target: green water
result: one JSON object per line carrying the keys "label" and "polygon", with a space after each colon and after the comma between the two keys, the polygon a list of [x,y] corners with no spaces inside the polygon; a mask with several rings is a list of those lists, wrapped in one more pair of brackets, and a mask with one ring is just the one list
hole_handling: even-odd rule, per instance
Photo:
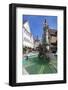
{"label": "green water", "polygon": [[57,73],[57,59],[52,60],[42,59],[37,58],[39,57],[34,57],[32,58],[27,59],[29,60],[24,59],[26,60],[23,60],[23,64],[26,70],[29,74],[45,74],[46,72],[46,74],[50,73],[48,74],[53,73]]}

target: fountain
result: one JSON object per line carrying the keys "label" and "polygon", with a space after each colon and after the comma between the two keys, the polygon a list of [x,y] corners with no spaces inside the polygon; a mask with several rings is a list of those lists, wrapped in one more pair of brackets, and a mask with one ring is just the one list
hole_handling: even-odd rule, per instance
{"label": "fountain", "polygon": [[49,37],[49,32],[48,31],[49,29],[46,19],[45,20],[43,30],[42,40],[42,44],[39,45],[39,58],[43,57],[45,59],[49,60],[50,50]]}

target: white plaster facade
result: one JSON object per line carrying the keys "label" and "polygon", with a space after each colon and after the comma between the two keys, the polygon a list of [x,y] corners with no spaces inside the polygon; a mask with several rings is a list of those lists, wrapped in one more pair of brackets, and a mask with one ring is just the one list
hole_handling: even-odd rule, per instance
{"label": "white plaster facade", "polygon": [[23,40],[23,45],[25,48],[25,46],[30,48],[34,48],[34,43],[33,36],[30,30],[29,22],[28,21],[24,23],[23,26],[23,32],[22,36]]}

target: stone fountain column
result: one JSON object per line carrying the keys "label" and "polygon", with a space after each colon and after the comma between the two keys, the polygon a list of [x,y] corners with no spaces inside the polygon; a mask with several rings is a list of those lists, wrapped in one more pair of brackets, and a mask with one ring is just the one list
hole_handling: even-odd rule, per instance
{"label": "stone fountain column", "polygon": [[43,29],[42,42],[43,51],[41,52],[43,52],[43,56],[44,58],[48,58],[49,56],[50,49],[49,38],[49,29],[46,19],[45,20],[44,24]]}
{"label": "stone fountain column", "polygon": [[42,45],[45,45],[48,52],[50,48],[49,45],[49,34],[48,30],[49,30],[48,24],[47,23],[45,18],[45,20],[43,30],[42,43]]}
{"label": "stone fountain column", "polygon": [[44,23],[43,30],[42,39],[42,43],[39,47],[39,57],[43,57],[45,61],[46,60],[50,60],[48,59],[50,54],[50,50],[49,37],[49,29],[48,25],[46,21],[46,18]]}

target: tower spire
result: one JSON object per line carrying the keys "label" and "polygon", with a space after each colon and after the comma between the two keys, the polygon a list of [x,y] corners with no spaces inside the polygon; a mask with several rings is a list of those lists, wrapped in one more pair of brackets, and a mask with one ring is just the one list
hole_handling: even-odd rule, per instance
{"label": "tower spire", "polygon": [[44,22],[45,26],[46,27],[48,28],[48,24],[46,18]]}
{"label": "tower spire", "polygon": [[45,22],[46,24],[46,20],[45,18]]}

